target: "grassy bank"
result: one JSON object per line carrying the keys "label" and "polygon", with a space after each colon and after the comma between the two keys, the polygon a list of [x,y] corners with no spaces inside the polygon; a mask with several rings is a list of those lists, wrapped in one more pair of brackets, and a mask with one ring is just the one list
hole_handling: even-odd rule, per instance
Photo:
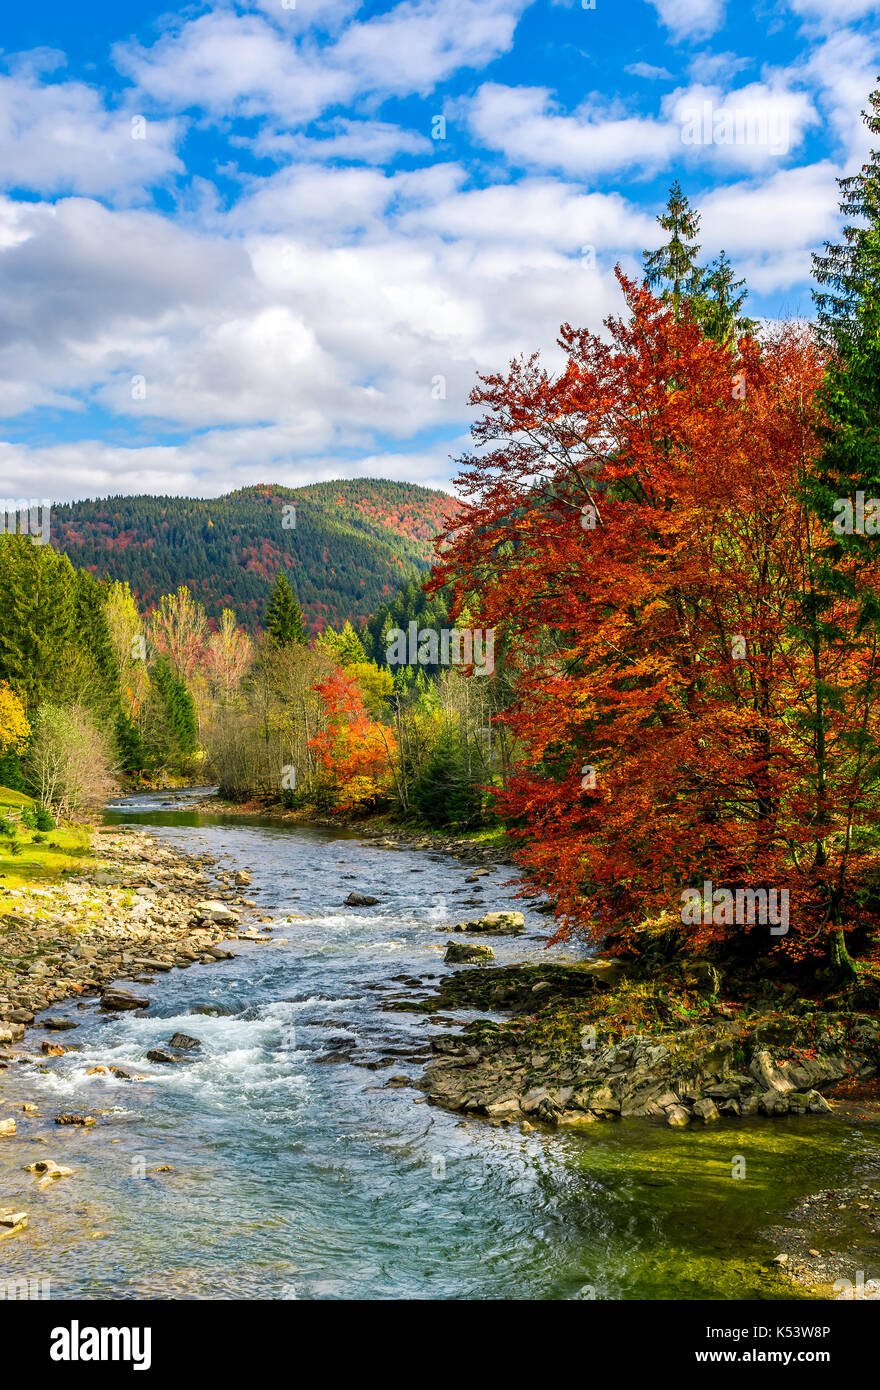
{"label": "grassy bank", "polygon": [[[0,786],[0,816],[13,822],[14,838],[0,837],[0,887],[10,890],[20,890],[41,881],[61,878],[64,874],[89,872],[98,866],[90,851],[90,826],[65,825],[43,832],[29,829],[20,820],[22,809],[36,810],[38,804],[26,794]],[[7,894],[0,894],[0,915],[11,911],[13,906]]]}

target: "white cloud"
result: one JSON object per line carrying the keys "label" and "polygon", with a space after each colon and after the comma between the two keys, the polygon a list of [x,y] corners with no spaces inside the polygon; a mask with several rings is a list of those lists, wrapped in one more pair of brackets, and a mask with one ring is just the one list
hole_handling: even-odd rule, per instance
{"label": "white cloud", "polygon": [[425,136],[387,122],[354,120],[339,118],[327,126],[319,138],[269,129],[262,130],[250,143],[254,153],[287,162],[306,160],[323,161],[334,159],[385,165],[400,154],[424,155],[432,152],[432,141]]}
{"label": "white cloud", "polygon": [[672,80],[673,76],[666,68],[643,62],[636,62],[625,67],[625,71],[631,75],[649,80]]}
{"label": "white cloud", "polygon": [[877,0],[785,0],[789,8],[798,15],[816,22],[823,29],[837,29],[840,25],[877,13]]}
{"label": "white cloud", "polygon": [[217,10],[180,24],[148,48],[135,43],[115,45],[114,62],[149,97],[179,109],[182,99],[222,116],[271,114],[291,125],[308,122],[335,105],[362,97],[415,94],[427,95],[441,81],[463,67],[481,67],[509,49],[519,15],[533,0],[404,0],[384,15],[346,25],[332,42],[319,45],[310,33],[288,36],[260,15]]}
{"label": "white cloud", "polygon": [[501,150],[510,161],[520,166],[559,169],[571,174],[585,176],[636,165],[642,167],[663,167],[680,146],[679,130],[670,123],[632,116],[612,116],[584,106],[572,115],[559,114],[548,89],[483,84],[466,108],[469,125],[474,137],[489,147]]}
{"label": "white cloud", "polygon": [[33,65],[23,62],[11,76],[0,76],[0,182],[7,187],[22,187],[47,195],[70,192],[127,199],[141,195],[143,190],[184,171],[174,148],[182,130],[179,120],[138,121],[139,109],[131,104],[108,110],[97,91],[83,83],[71,81],[40,82]]}
{"label": "white cloud", "polygon": [[521,167],[556,169],[579,178],[631,168],[655,171],[683,158],[737,167],[755,167],[776,162],[799,146],[805,130],[817,120],[808,94],[777,84],[755,83],[726,93],[721,87],[693,86],[664,95],[659,118],[621,115],[588,102],[571,114],[560,114],[547,89],[484,84],[464,107],[474,137],[491,148],[501,150],[510,162]]}
{"label": "white cloud", "polygon": [[709,37],[724,24],[726,0],[647,0],[657,12],[660,22],[670,30],[674,39],[695,39]]}

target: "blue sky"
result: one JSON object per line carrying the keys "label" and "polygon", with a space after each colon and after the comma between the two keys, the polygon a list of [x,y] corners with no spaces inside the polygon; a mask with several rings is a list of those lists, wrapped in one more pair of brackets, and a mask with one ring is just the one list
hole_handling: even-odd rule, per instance
{"label": "blue sky", "polygon": [[329,477],[386,476],[446,487],[467,441],[473,377],[539,347],[554,365],[557,326],[565,320],[595,329],[620,306],[613,265],[634,271],[661,236],[654,219],[676,177],[702,213],[703,258],[726,250],[751,287],[750,313],[768,319],[810,316],[810,253],[838,231],[836,178],[861,163],[868,145],[858,114],[880,70],[880,6],[872,0],[549,0],[294,0],[251,0],[170,10],[137,0],[126,6],[48,0],[6,15],[0,91],[0,494],[57,499],[146,491],[211,495],[264,480],[294,485]]}

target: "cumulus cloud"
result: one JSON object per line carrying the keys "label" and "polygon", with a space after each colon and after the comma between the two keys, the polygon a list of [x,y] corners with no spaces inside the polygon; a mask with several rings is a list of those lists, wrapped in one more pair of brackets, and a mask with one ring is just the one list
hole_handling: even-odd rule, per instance
{"label": "cumulus cloud", "polygon": [[696,39],[709,37],[724,24],[726,0],[646,0],[657,12],[660,21],[671,33],[674,39]]}
{"label": "cumulus cloud", "polygon": [[225,117],[272,115],[291,125],[308,122],[335,105],[362,97],[429,93],[441,81],[462,67],[481,67],[509,49],[519,16],[532,0],[405,0],[383,15],[347,24],[332,42],[319,44],[309,32],[291,36],[259,14],[218,10],[179,23],[148,48],[134,42],[114,47],[115,64],[145,93],[158,102],[179,108],[183,92],[188,102]]}
{"label": "cumulus cloud", "polygon": [[45,53],[37,63],[20,62],[13,74],[0,76],[0,183],[7,188],[24,188],[46,195],[73,193],[129,199],[141,196],[143,190],[185,171],[175,149],[183,125],[178,119],[145,120],[131,98],[117,108],[108,108],[95,89],[79,81],[44,81]]}
{"label": "cumulus cloud", "polygon": [[777,161],[800,145],[805,130],[818,119],[807,93],[776,84],[756,83],[729,92],[717,86],[691,85],[664,96],[659,117],[623,115],[589,101],[570,114],[561,113],[547,89],[484,84],[465,107],[473,137],[490,147],[501,150],[510,161],[518,166],[552,169],[583,177],[631,167],[651,171],[683,158],[728,165],[753,167]]}

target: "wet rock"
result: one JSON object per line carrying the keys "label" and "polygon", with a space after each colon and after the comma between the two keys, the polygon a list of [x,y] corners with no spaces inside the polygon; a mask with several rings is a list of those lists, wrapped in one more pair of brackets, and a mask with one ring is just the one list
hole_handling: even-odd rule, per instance
{"label": "wet rock", "polygon": [[707,1124],[720,1118],[718,1109],[714,1101],[708,1097],[704,1097],[696,1102],[693,1107],[693,1114]]}
{"label": "wet rock", "polygon": [[65,1054],[69,1050],[62,1046],[44,1040],[41,1045],[41,1050],[44,1055],[53,1056],[60,1056]]}
{"label": "wet rock", "polygon": [[377,905],[380,901],[378,898],[368,895],[355,892],[350,892],[345,900],[343,905],[348,906],[368,906]]}
{"label": "wet rock", "polygon": [[55,1123],[62,1126],[87,1127],[93,1127],[96,1123],[96,1119],[91,1116],[87,1116],[76,1113],[66,1113],[55,1117]]}
{"label": "wet rock", "polygon": [[10,1236],[26,1228],[28,1223],[28,1213],[21,1211],[17,1211],[12,1207],[0,1208],[0,1239]]}
{"label": "wet rock", "polygon": [[494,950],[486,944],[455,942],[449,941],[444,957],[446,963],[482,962],[494,959]]}
{"label": "wet rock", "polygon": [[112,988],[103,991],[101,998],[101,1004],[102,1008],[113,1011],[126,1011],[149,1007],[149,1000],[135,995],[127,991],[116,988]]}
{"label": "wet rock", "polygon": [[28,1166],[26,1171],[33,1174],[42,1176],[43,1181],[38,1185],[42,1186],[66,1176],[73,1175],[74,1169],[61,1165],[50,1159],[38,1161]]}
{"label": "wet rock", "polygon": [[75,1021],[65,1018],[58,1017],[46,1019],[42,1024],[47,1030],[62,1031],[66,1031],[74,1029],[79,1026]]}
{"label": "wet rock", "polygon": [[233,951],[218,946],[210,945],[205,947],[204,954],[202,958],[204,960],[206,956],[208,960],[218,960],[235,959]]}
{"label": "wet rock", "polygon": [[234,875],[234,881],[237,886],[246,886],[250,885],[252,881],[252,877],[250,873],[243,870],[239,870]]}
{"label": "wet rock", "polygon": [[174,1064],[182,1060],[166,1049],[159,1048],[149,1049],[146,1055],[148,1061],[163,1064]]}
{"label": "wet rock", "polygon": [[455,925],[451,930],[458,932],[490,934],[519,934],[523,931],[525,919],[522,913],[509,911],[494,911],[486,913],[480,918]]}
{"label": "wet rock", "polygon": [[10,1137],[16,1134],[16,1122],[12,1119],[0,1120],[0,1137]]}
{"label": "wet rock", "polygon": [[668,1126],[678,1128],[683,1128],[688,1126],[690,1122],[690,1116],[687,1110],[680,1105],[674,1105],[669,1108],[666,1113],[666,1122]]}
{"label": "wet rock", "polygon": [[168,1045],[173,1048],[180,1050],[192,1050],[201,1047],[201,1040],[181,1032],[176,1032],[171,1038]]}

